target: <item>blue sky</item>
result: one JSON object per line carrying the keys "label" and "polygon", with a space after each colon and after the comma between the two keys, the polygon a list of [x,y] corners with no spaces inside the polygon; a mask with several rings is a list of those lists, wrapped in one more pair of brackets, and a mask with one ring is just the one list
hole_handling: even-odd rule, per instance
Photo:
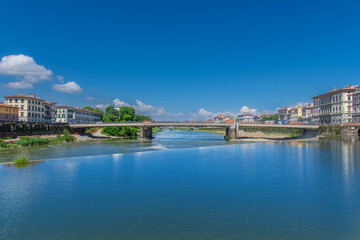
{"label": "blue sky", "polygon": [[[121,105],[134,105],[140,113],[149,114],[157,119],[198,118],[225,111],[236,113],[244,106],[256,109],[260,112],[273,111],[278,107],[311,101],[311,97],[337,87],[359,83],[360,69],[360,27],[359,1],[189,1],[185,0],[149,1],[12,1],[2,1],[0,11],[0,58],[8,57],[0,69],[0,96],[22,93],[35,93],[39,96],[59,103],[76,106],[114,104]],[[34,72],[23,71],[22,67]],[[16,67],[20,60],[23,64]],[[8,58],[14,54],[17,58]]]}

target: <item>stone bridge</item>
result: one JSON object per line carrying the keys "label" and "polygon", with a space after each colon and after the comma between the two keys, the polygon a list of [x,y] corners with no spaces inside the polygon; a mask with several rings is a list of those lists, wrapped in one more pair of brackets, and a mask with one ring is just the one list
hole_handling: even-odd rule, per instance
{"label": "stone bridge", "polygon": [[152,127],[197,127],[218,128],[222,128],[226,129],[226,136],[228,136],[232,139],[236,139],[240,137],[239,134],[239,129],[244,128],[277,128],[300,129],[304,130],[304,137],[312,137],[316,136],[319,126],[315,125],[289,125],[267,124],[243,124],[217,123],[195,122],[181,122],[183,123],[175,122],[162,122],[142,123],[120,122],[118,123],[107,123],[85,124],[70,124],[69,127],[74,131],[79,131],[90,128],[115,127],[137,127],[141,128],[141,138],[148,139],[152,139]]}

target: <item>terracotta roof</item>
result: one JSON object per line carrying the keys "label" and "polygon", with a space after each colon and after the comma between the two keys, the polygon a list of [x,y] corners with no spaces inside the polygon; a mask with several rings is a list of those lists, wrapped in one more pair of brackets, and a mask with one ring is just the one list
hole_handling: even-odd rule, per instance
{"label": "terracotta roof", "polygon": [[45,99],[45,103],[48,104],[57,104],[55,102],[47,101]]}
{"label": "terracotta roof", "polygon": [[249,113],[244,113],[239,115],[237,116],[255,116],[253,114]]}
{"label": "terracotta roof", "polygon": [[331,91],[324,94],[319,95],[312,97],[313,99],[327,96],[331,96],[331,95],[340,93],[345,92],[352,92],[356,91],[356,88],[354,87],[345,87],[347,88],[338,89],[334,89]]}
{"label": "terracotta roof", "polygon": [[35,97],[29,96],[27,96],[23,94],[19,94],[17,95],[9,96],[5,96],[5,98],[26,98],[40,100],[44,101],[43,99]]}

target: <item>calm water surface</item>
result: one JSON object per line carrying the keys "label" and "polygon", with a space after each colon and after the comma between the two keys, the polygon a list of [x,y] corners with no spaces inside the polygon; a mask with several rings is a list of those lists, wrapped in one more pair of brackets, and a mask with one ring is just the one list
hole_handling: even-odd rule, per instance
{"label": "calm water surface", "polygon": [[[67,158],[46,161],[26,168],[18,168],[0,165],[0,239],[162,239],[166,240],[179,239],[331,239],[360,240],[360,147],[358,142],[331,140],[316,142],[251,143],[227,144],[216,134],[191,132],[164,132],[157,136],[158,141],[146,144],[135,142],[127,145],[122,143],[92,144],[84,155],[112,153],[112,154],[70,158],[67,154],[56,151],[43,155],[48,158],[63,156]],[[64,151],[71,151],[79,157],[83,145],[70,146],[57,146]]]}

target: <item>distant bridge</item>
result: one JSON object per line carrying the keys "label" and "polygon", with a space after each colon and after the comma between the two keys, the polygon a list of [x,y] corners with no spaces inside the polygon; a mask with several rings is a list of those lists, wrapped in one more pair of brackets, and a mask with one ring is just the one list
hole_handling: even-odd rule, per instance
{"label": "distant bridge", "polygon": [[80,129],[94,128],[111,127],[137,127],[141,128],[141,137],[143,138],[152,139],[152,127],[197,127],[222,128],[226,128],[226,135],[227,135],[234,139],[238,137],[238,130],[242,128],[262,128],[267,127],[276,128],[303,129],[306,133],[306,131],[316,133],[320,127],[316,125],[291,125],[269,124],[237,124],[238,127],[235,127],[235,125],[230,123],[218,123],[196,122],[157,122],[147,123],[120,122],[116,123],[106,123],[84,124],[70,124],[69,127],[75,130]]}

